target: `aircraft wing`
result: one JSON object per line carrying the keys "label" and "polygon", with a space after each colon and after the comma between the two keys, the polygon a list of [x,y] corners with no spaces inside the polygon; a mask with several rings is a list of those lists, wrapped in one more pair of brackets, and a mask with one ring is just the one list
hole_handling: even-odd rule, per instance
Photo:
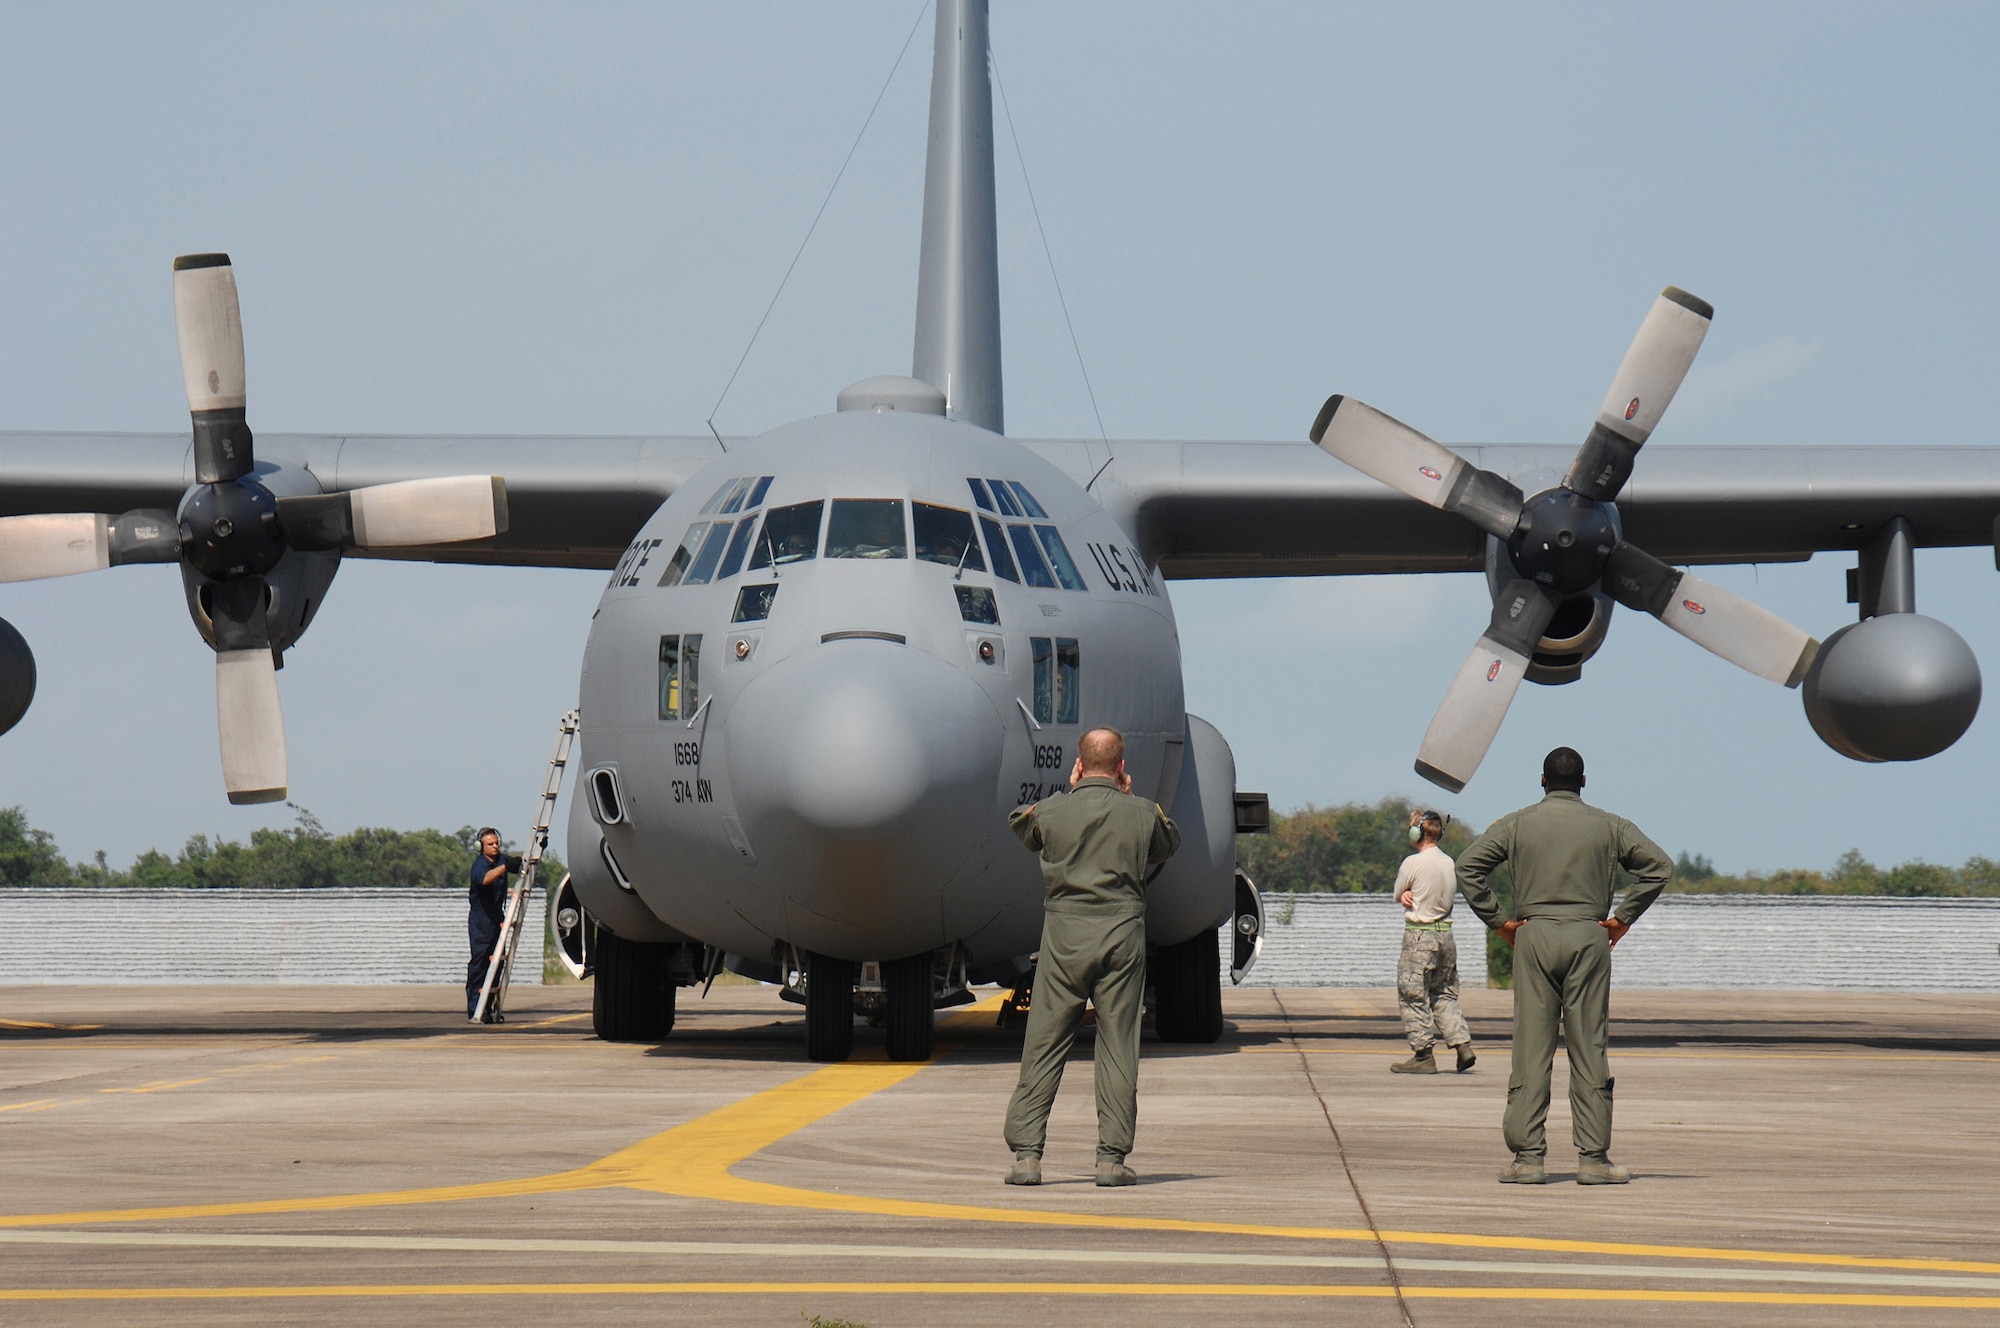
{"label": "aircraft wing", "polygon": [[[711,436],[594,437],[362,436],[259,433],[255,444],[260,465],[305,467],[328,493],[403,480],[467,474],[499,474],[506,482],[510,528],[494,538],[458,543],[351,552],[349,556],[491,565],[611,568],[644,521],[692,473],[720,452]],[[170,434],[0,432],[0,516],[55,512],[122,512],[139,508],[175,509],[195,475],[189,434],[184,430]]]}
{"label": "aircraft wing", "polygon": [[[1404,496],[1307,442],[1115,441],[1092,491],[1133,530],[1169,577],[1180,579],[1480,570],[1484,536],[1466,522]],[[1887,521],[1900,515],[1911,522],[1919,547],[1993,545],[2000,508],[2000,447],[1872,446],[1676,446],[1650,445],[1617,500],[1627,538],[1672,565],[1798,561],[1820,551],[1853,550]],[[1453,446],[1472,464],[1504,475],[1530,493],[1559,483],[1576,450],[1568,445]],[[1104,443],[1048,439],[1027,444],[1073,475],[1086,479],[1102,465]]]}

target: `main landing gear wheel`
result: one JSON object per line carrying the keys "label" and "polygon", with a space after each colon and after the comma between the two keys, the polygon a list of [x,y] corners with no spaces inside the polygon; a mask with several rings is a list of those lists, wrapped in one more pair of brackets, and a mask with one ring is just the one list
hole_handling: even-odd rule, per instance
{"label": "main landing gear wheel", "polygon": [[1151,959],[1151,975],[1154,989],[1156,1031],[1163,1042],[1207,1045],[1218,1041],[1223,1031],[1219,954],[1216,933],[1211,929],[1177,945],[1157,947]]}
{"label": "main landing gear wheel", "polygon": [[821,1062],[845,1062],[852,1056],[854,1024],[853,993],[859,969],[856,962],[810,952],[806,957],[806,1052],[809,1060]]}
{"label": "main landing gear wheel", "polygon": [[885,995],[885,1008],[888,1057],[894,1061],[926,1061],[933,1053],[934,1037],[932,956],[929,952],[900,960],[885,962],[881,966]]}
{"label": "main landing gear wheel", "polygon": [[593,1002],[593,1029],[602,1040],[624,1042],[653,1041],[666,1037],[674,1024],[676,988],[669,969],[670,945],[642,943],[624,939],[599,926],[593,948],[595,967]]}

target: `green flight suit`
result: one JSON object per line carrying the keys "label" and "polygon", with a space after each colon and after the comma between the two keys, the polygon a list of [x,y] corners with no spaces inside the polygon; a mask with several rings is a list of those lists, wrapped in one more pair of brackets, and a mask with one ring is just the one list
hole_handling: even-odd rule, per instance
{"label": "green flight suit", "polygon": [[1044,928],[1031,998],[1020,1076],[1007,1115],[1004,1137],[1011,1150],[1041,1155],[1047,1119],[1088,1000],[1097,1010],[1094,1065],[1099,1132],[1098,1157],[1123,1161],[1133,1147],[1136,1123],[1136,1081],[1145,977],[1145,903],[1143,888],[1148,866],[1166,861],[1181,844],[1178,828],[1155,803],[1119,791],[1111,778],[1094,776],[1079,780],[1069,792],[1013,811],[1009,823],[1026,846],[1039,852],[1047,889]]}
{"label": "green flight suit", "polygon": [[[1503,1129],[1506,1146],[1518,1155],[1544,1157],[1552,1064],[1559,1027],[1568,1052],[1573,1130],[1578,1153],[1595,1156],[1607,1153],[1611,1131],[1613,1081],[1607,1065],[1608,1016],[1611,963],[1608,931],[1600,923],[1609,915],[1629,925],[1648,908],[1672,876],[1672,864],[1663,851],[1627,820],[1584,803],[1578,793],[1551,789],[1540,802],[1502,817],[1457,857],[1457,883],[1469,906],[1491,928],[1505,920],[1486,880],[1502,862],[1511,862],[1515,917],[1524,923],[1516,932],[1513,952],[1514,1030],[1511,1073]],[[1613,867],[1622,866],[1636,878],[1612,916]]]}

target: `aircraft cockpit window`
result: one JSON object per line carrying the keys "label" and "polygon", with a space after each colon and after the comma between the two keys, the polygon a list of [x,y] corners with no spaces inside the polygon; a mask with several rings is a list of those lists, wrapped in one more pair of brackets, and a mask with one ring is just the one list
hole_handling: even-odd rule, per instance
{"label": "aircraft cockpit window", "polygon": [[986,566],[974,533],[972,516],[963,510],[916,502],[912,506],[915,554],[918,559],[941,563],[957,568],[983,572]]}
{"label": "aircraft cockpit window", "polygon": [[984,481],[978,478],[968,477],[967,482],[972,493],[976,504],[981,509],[987,511],[995,511],[993,502]]}
{"label": "aircraft cockpit window", "polygon": [[1039,519],[1047,519],[1047,513],[1024,485],[1016,481],[1005,481],[1020,502],[1027,516]]}
{"label": "aircraft cockpit window", "polygon": [[994,574],[1011,582],[1018,582],[1020,578],[1017,572],[1001,526],[990,518],[982,516],[978,519],[991,557]]}
{"label": "aircraft cockpit window", "polygon": [[712,497],[700,508],[699,515],[711,515],[717,513],[739,482],[737,477],[725,481]]}
{"label": "aircraft cockpit window", "polygon": [[908,556],[904,517],[904,502],[900,499],[834,499],[829,519],[825,556],[830,559],[902,559]]}
{"label": "aircraft cockpit window", "polygon": [[768,567],[775,561],[777,566],[813,559],[816,553],[824,504],[823,499],[771,509],[766,515],[761,534],[756,538],[748,566],[752,570]]}
{"label": "aircraft cockpit window", "polygon": [[1027,515],[1009,488],[1005,480],[989,480],[990,491],[1001,514],[1014,517],[1023,517]]}
{"label": "aircraft cockpit window", "polygon": [[761,505],[774,479],[773,475],[758,478],[743,506],[747,509],[754,509]]}
{"label": "aircraft cockpit window", "polygon": [[1008,527],[1024,580],[1029,586],[1049,588],[1055,588],[1057,583],[1048,568],[1038,546],[1032,529],[1028,526],[1015,524]]}
{"label": "aircraft cockpit window", "polygon": [[715,522],[710,527],[683,580],[683,584],[690,585],[705,584],[710,580],[728,542],[728,537],[732,527],[732,522]]}
{"label": "aircraft cockpit window", "polygon": [[1036,720],[1041,723],[1077,724],[1080,716],[1080,647],[1076,639],[1035,637],[1030,640],[1033,668],[1033,709]]}
{"label": "aircraft cockpit window", "polygon": [[657,584],[661,587],[670,587],[680,583],[708,531],[710,522],[697,522],[692,525],[661,576]]}
{"label": "aircraft cockpit window", "polygon": [[1057,529],[1052,526],[1036,526],[1035,530],[1048,556],[1052,569],[1065,589],[1080,591],[1088,588]]}
{"label": "aircraft cockpit window", "polygon": [[954,585],[954,589],[962,618],[965,622],[998,626],[1000,619],[994,594],[990,588],[979,586]]}
{"label": "aircraft cockpit window", "polygon": [[719,510],[721,514],[732,514],[742,510],[744,506],[744,500],[757,477],[747,477],[737,481]]}
{"label": "aircraft cockpit window", "polygon": [[659,639],[658,714],[661,721],[691,718],[699,706],[698,677],[701,634],[691,634],[686,636],[664,635]]}
{"label": "aircraft cockpit window", "polygon": [[751,538],[756,526],[754,511],[738,523],[723,560],[715,575],[717,582],[733,576],[741,568],[748,550]]}
{"label": "aircraft cockpit window", "polygon": [[744,586],[739,592],[731,621],[737,623],[761,621],[768,619],[779,587],[775,582]]}

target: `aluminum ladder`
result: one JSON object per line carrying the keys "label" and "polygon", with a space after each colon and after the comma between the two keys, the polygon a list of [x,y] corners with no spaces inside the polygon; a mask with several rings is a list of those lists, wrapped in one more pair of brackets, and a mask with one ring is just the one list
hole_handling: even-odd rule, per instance
{"label": "aluminum ladder", "polygon": [[503,1009],[515,955],[524,927],[527,903],[538,876],[570,752],[580,721],[579,710],[572,709],[562,716],[523,860],[523,867],[509,891],[500,936],[490,960],[472,1021],[486,1022],[489,1011],[497,1018]]}

